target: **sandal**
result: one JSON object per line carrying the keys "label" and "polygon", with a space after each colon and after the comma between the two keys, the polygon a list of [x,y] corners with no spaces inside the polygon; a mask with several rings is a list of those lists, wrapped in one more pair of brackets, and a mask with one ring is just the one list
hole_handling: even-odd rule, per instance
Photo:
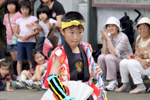
{"label": "sandal", "polygon": [[133,94],[145,93],[147,91],[145,90],[140,90],[136,88],[128,93]]}
{"label": "sandal", "polygon": [[118,88],[114,91],[117,92],[129,92],[130,90],[130,88],[125,89],[124,87],[119,87],[121,88]]}

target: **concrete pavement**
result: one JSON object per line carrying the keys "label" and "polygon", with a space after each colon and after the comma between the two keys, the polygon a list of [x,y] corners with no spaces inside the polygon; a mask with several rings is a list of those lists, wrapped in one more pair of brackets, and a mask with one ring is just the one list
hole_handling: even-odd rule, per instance
{"label": "concrete pavement", "polygon": [[[27,89],[15,89],[12,87],[10,87],[14,89],[14,92],[0,91],[0,100],[40,100],[42,96],[45,92],[47,90],[38,91],[35,89],[31,90]],[[112,92],[108,91],[107,94],[108,100],[150,100],[150,93],[140,94],[129,94],[128,92],[120,93]]]}

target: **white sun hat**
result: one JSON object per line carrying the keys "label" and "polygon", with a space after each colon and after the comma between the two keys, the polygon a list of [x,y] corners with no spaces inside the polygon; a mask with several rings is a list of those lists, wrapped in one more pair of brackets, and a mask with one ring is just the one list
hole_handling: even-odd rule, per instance
{"label": "white sun hat", "polygon": [[135,30],[137,30],[137,26],[141,24],[145,24],[143,23],[150,25],[150,19],[147,17],[142,17],[134,27]]}
{"label": "white sun hat", "polygon": [[107,31],[106,26],[106,25],[110,24],[114,24],[119,28],[119,32],[122,30],[120,26],[120,22],[119,19],[118,19],[115,17],[112,16],[108,18],[104,26],[103,27],[104,31]]}

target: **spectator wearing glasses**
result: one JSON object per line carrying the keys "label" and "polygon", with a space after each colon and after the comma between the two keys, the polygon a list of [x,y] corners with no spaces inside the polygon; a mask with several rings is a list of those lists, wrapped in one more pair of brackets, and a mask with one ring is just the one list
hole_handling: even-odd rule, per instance
{"label": "spectator wearing glasses", "polygon": [[[128,92],[132,94],[139,93],[145,93],[146,89],[146,88],[143,82],[142,75],[150,76],[150,19],[146,17],[144,17],[140,19],[135,27],[136,30],[138,31],[139,35],[136,40],[135,50],[135,54],[131,56],[128,57],[128,59],[123,59],[120,63],[120,68],[121,80],[123,84],[120,88],[116,89],[117,92],[128,91],[129,91],[131,92]],[[130,91],[130,85],[129,80],[129,73],[132,79],[134,84],[138,86],[137,87]]]}

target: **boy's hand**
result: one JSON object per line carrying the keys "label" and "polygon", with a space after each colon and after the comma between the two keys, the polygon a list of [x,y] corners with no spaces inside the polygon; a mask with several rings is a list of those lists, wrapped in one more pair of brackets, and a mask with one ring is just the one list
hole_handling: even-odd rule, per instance
{"label": "boy's hand", "polygon": [[13,92],[15,90],[11,89],[7,89],[8,92]]}
{"label": "boy's hand", "polygon": [[100,68],[97,64],[98,63],[95,63],[96,69],[96,73],[100,75],[102,74],[102,70]]}
{"label": "boy's hand", "polygon": [[11,85],[10,81],[7,81],[6,85],[7,84],[6,86],[7,88],[8,93],[9,92],[15,91],[12,89],[10,89],[10,83]]}

